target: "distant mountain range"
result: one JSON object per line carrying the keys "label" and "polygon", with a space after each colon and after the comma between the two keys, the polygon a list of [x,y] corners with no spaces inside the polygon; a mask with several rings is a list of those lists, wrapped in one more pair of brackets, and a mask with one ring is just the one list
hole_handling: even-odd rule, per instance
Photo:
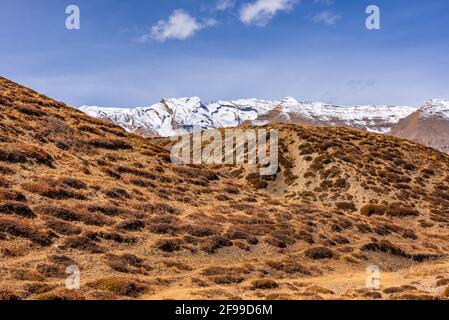
{"label": "distant mountain range", "polygon": [[197,97],[174,99],[164,99],[159,103],[147,107],[127,108],[112,108],[93,106],[81,106],[80,110],[93,117],[102,118],[119,125],[128,131],[150,137],[165,137],[189,133],[196,130],[205,130],[214,128],[235,127],[243,124],[264,125],[270,123],[290,123],[306,126],[350,127],[380,133],[389,134],[412,140],[445,152],[449,152],[449,100],[430,100],[422,107],[374,105],[346,106],[341,106],[317,102],[301,102],[291,97],[276,101],[257,99],[244,99],[229,101],[219,101],[205,104]]}

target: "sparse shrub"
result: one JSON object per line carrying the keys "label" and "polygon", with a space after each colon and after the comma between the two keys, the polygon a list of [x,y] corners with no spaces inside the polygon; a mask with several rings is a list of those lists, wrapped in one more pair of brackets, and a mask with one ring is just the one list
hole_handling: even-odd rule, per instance
{"label": "sparse shrub", "polygon": [[299,195],[303,200],[310,201],[317,201],[317,198],[314,192],[310,191],[302,191]]}
{"label": "sparse shrub", "polygon": [[114,178],[114,179],[118,180],[122,179],[122,176],[114,171],[108,168],[101,168],[102,173],[103,172],[110,177]]}
{"label": "sparse shrub", "polygon": [[305,177],[303,178],[310,179],[315,178],[316,176],[316,174],[311,171],[307,171],[303,176]]}
{"label": "sparse shrub", "polygon": [[311,259],[316,260],[330,259],[334,257],[334,253],[329,248],[323,247],[314,247],[308,249],[304,252],[305,256]]}
{"label": "sparse shrub", "polygon": [[31,105],[17,104],[15,109],[21,113],[30,116],[37,117],[41,117],[45,115],[45,112],[41,110],[37,107],[35,107]]}
{"label": "sparse shrub", "polygon": [[125,273],[143,273],[151,268],[145,265],[144,264],[142,259],[134,255],[130,254],[117,255],[113,254],[107,254],[105,257],[109,266],[114,270],[118,272]]}
{"label": "sparse shrub", "polygon": [[231,194],[236,194],[234,195],[240,194],[240,190],[238,188],[231,186],[224,188],[224,192]]}
{"label": "sparse shrub", "polygon": [[2,204],[0,204],[0,214],[14,214],[23,217],[32,219],[36,217],[35,213],[26,205],[19,202],[9,201]]}
{"label": "sparse shrub", "polygon": [[49,256],[50,264],[46,263],[40,264],[36,266],[36,269],[39,273],[48,278],[64,278],[67,276],[65,272],[67,267],[71,265],[76,265],[76,262],[72,259],[66,256],[61,256],[53,255]]}
{"label": "sparse shrub", "polygon": [[224,275],[220,276],[212,277],[212,281],[217,284],[220,285],[228,285],[241,283],[244,279],[244,277],[236,275],[231,275],[227,274],[229,275]]}
{"label": "sparse shrub", "polygon": [[234,228],[228,231],[227,232],[225,236],[229,239],[231,240],[242,239],[247,239],[249,236],[249,234],[244,230]]}
{"label": "sparse shrub", "polygon": [[386,240],[382,240],[380,241],[372,242],[363,246],[362,246],[361,250],[364,251],[375,251],[382,252],[402,257],[408,257],[408,255],[399,247]]}
{"label": "sparse shrub", "polygon": [[281,231],[274,231],[265,238],[265,242],[275,247],[281,248],[285,248],[289,245],[295,244],[296,240],[294,239],[289,237],[288,235]]}
{"label": "sparse shrub", "polygon": [[92,213],[85,213],[87,214],[82,214],[81,213],[80,218],[82,222],[88,225],[97,226],[106,226],[113,225],[114,221],[101,215]]}
{"label": "sparse shrub", "polygon": [[265,262],[268,266],[276,270],[285,272],[286,273],[291,274],[295,274],[297,273],[305,275],[311,275],[311,274],[310,270],[294,261],[290,260],[285,260],[279,261],[269,260]]}
{"label": "sparse shrub", "polygon": [[156,180],[157,178],[158,177],[154,174],[148,171],[132,168],[123,166],[119,166],[116,171],[122,174],[129,174],[144,178],[151,180]]}
{"label": "sparse shrub", "polygon": [[151,181],[147,180],[139,179],[131,179],[131,181],[130,182],[135,185],[144,188],[156,188],[157,186],[156,184]]}
{"label": "sparse shrub", "polygon": [[65,289],[58,289],[45,293],[39,294],[31,298],[34,300],[57,301],[67,301],[84,300],[84,299],[77,291]]}
{"label": "sparse shrub", "polygon": [[116,277],[110,277],[97,280],[88,284],[88,286],[98,290],[108,291],[118,296],[123,296],[136,298],[140,296],[145,293],[148,289],[147,285],[143,283],[133,279],[122,278]]}
{"label": "sparse shrub", "polygon": [[5,166],[0,166],[0,174],[3,175],[13,175],[17,172],[15,170],[9,167]]}
{"label": "sparse shrub", "polygon": [[340,202],[336,204],[337,209],[345,211],[353,212],[357,211],[357,210],[354,203],[350,202]]}
{"label": "sparse shrub", "polygon": [[215,252],[219,249],[223,247],[232,246],[232,242],[227,238],[223,236],[211,236],[213,237],[206,238],[206,239],[201,247],[202,250],[209,254],[215,254]]}
{"label": "sparse shrub", "polygon": [[155,205],[152,208],[154,212],[159,213],[168,214],[177,215],[181,213],[180,209],[174,207],[168,204],[164,203],[159,203]]}
{"label": "sparse shrub", "polygon": [[0,301],[17,301],[21,299],[19,295],[16,293],[10,290],[2,289],[0,289]]}
{"label": "sparse shrub", "polygon": [[200,237],[204,237],[211,236],[217,233],[217,230],[215,230],[209,227],[203,226],[199,226],[189,225],[184,227],[185,232],[193,236]]}
{"label": "sparse shrub", "polygon": [[154,223],[156,224],[152,224],[149,228],[150,232],[157,234],[167,234],[174,235],[178,233],[179,229],[179,227],[178,226],[167,223]]}
{"label": "sparse shrub", "polygon": [[136,238],[132,237],[125,236],[114,232],[99,231],[97,232],[87,232],[85,236],[94,241],[98,241],[103,240],[113,241],[119,243],[134,244],[137,240]]}
{"label": "sparse shrub", "polygon": [[393,217],[402,217],[419,216],[419,212],[417,210],[410,208],[398,205],[391,205],[388,209],[387,214],[388,216]]}
{"label": "sparse shrub", "polygon": [[29,283],[24,286],[24,289],[27,295],[38,295],[50,292],[56,288],[56,286],[43,283],[35,282],[31,283]]}
{"label": "sparse shrub", "polygon": [[0,189],[0,201],[8,201],[25,202],[27,201],[26,197],[21,193],[17,191],[12,190]]}
{"label": "sparse shrub", "polygon": [[101,132],[94,127],[86,125],[82,125],[78,127],[78,130],[82,132],[86,132],[91,133],[97,135],[104,135]]}
{"label": "sparse shrub", "polygon": [[113,205],[107,204],[108,205],[96,204],[89,204],[84,207],[83,205],[83,210],[85,210],[88,212],[95,212],[103,214],[107,216],[114,217],[119,216],[128,217],[132,214],[131,213],[130,211]]}
{"label": "sparse shrub", "polygon": [[129,193],[125,190],[121,188],[117,188],[116,187],[109,189],[104,192],[106,196],[107,196],[114,199],[130,199],[131,197]]}
{"label": "sparse shrub", "polygon": [[368,224],[364,223],[358,223],[357,225],[356,223],[356,228],[362,233],[368,233],[372,232],[372,230],[370,226]]}
{"label": "sparse shrub", "polygon": [[425,168],[421,170],[421,172],[429,176],[431,176],[435,175],[435,171],[433,169],[427,168]]}
{"label": "sparse shrub", "polygon": [[20,163],[31,162],[31,160],[35,160],[37,163],[46,165],[51,166],[53,162],[53,158],[49,154],[43,150],[35,146],[22,144],[16,144],[15,148],[7,149],[0,149],[0,161],[14,163]]}
{"label": "sparse shrub", "polygon": [[301,240],[309,244],[314,244],[315,242],[313,235],[306,231],[302,230],[301,230],[297,233],[296,238],[299,240]]}
{"label": "sparse shrub", "polygon": [[321,154],[315,158],[310,166],[310,169],[314,171],[319,171],[325,168],[325,164],[326,165],[332,162],[330,158],[329,158],[327,154]]}
{"label": "sparse shrub", "polygon": [[46,226],[53,230],[57,233],[64,235],[75,235],[81,233],[82,229],[79,227],[69,223],[56,219],[51,219],[46,221]]}
{"label": "sparse shrub", "polygon": [[361,214],[366,216],[379,215],[385,215],[385,214],[387,211],[387,207],[383,205],[368,204],[368,205],[363,206],[360,210],[360,212]]}
{"label": "sparse shrub", "polygon": [[158,249],[165,252],[172,252],[181,250],[181,240],[177,238],[173,238],[171,239],[161,239],[156,242],[156,244],[155,244]]}
{"label": "sparse shrub", "polygon": [[0,232],[8,233],[14,236],[21,237],[29,240],[32,242],[42,246],[49,246],[53,243],[49,235],[39,230],[38,227],[26,222],[22,219],[18,219],[0,218]]}
{"label": "sparse shrub", "polygon": [[219,201],[229,201],[230,199],[228,196],[224,195],[217,195],[215,198]]}
{"label": "sparse shrub", "polygon": [[340,178],[336,180],[334,184],[335,187],[341,189],[347,189],[349,186],[349,184],[346,179],[342,178]]}
{"label": "sparse shrub", "polygon": [[266,290],[275,289],[279,287],[279,285],[276,281],[269,279],[258,279],[260,280],[255,280],[251,282],[251,289],[254,290]]}
{"label": "sparse shrub", "polygon": [[308,287],[306,291],[309,293],[321,294],[328,295],[332,295],[336,294],[331,290],[320,286],[315,285],[311,285],[313,286]]}
{"label": "sparse shrub", "polygon": [[42,215],[44,215],[54,217],[62,220],[69,221],[80,221],[81,219],[79,215],[79,214],[68,209],[52,205],[41,205],[43,206],[38,206],[34,208],[36,212]]}
{"label": "sparse shrub", "polygon": [[102,253],[103,249],[96,244],[90,239],[86,236],[77,236],[75,237],[70,237],[65,240],[64,245],[65,247],[75,249],[82,251],[86,251],[91,253],[94,254]]}
{"label": "sparse shrub", "polygon": [[132,146],[128,143],[122,140],[116,140],[118,139],[109,140],[94,139],[87,141],[89,145],[94,146],[92,147],[110,150],[127,150],[132,149]]}
{"label": "sparse shrub", "polygon": [[86,200],[86,196],[81,193],[62,186],[60,186],[53,182],[45,181],[40,182],[29,182],[22,185],[24,189],[32,193],[35,193],[48,198],[61,200],[68,199]]}
{"label": "sparse shrub", "polygon": [[416,234],[413,230],[409,229],[405,229],[407,230],[404,230],[403,234],[402,234],[405,239],[417,240],[418,238]]}
{"label": "sparse shrub", "polygon": [[87,186],[83,181],[73,178],[64,178],[60,180],[61,183],[65,185],[74,189],[78,189],[79,190],[88,188],[87,187]]}
{"label": "sparse shrub", "polygon": [[164,265],[169,268],[175,268],[179,270],[186,271],[192,271],[193,269],[192,267],[184,263],[176,261],[163,261]]}
{"label": "sparse shrub", "polygon": [[140,231],[145,227],[145,223],[141,220],[135,219],[131,219],[133,220],[126,220],[119,223],[116,227],[116,229],[120,230],[131,231]]}
{"label": "sparse shrub", "polygon": [[250,185],[254,188],[258,190],[262,189],[266,189],[268,186],[268,182],[261,179],[261,178],[260,174],[256,173],[252,173],[248,175],[247,174],[246,179]]}
{"label": "sparse shrub", "polygon": [[4,162],[13,163],[25,163],[27,160],[26,156],[20,151],[22,150],[14,149],[10,150],[4,149],[0,149],[0,161]]}
{"label": "sparse shrub", "polygon": [[73,129],[64,121],[55,117],[51,116],[44,118],[43,122],[41,134],[49,139],[54,142],[56,146],[62,150],[67,150],[71,148],[75,148],[77,150],[82,150],[83,146],[83,143],[80,138],[78,138]]}
{"label": "sparse shrub", "polygon": [[333,181],[331,180],[326,180],[328,179],[324,180],[320,183],[320,189],[323,190],[327,190],[332,188],[333,186]]}
{"label": "sparse shrub", "polygon": [[404,163],[403,166],[403,168],[409,171],[413,171],[416,170],[416,166],[414,164],[408,163]]}

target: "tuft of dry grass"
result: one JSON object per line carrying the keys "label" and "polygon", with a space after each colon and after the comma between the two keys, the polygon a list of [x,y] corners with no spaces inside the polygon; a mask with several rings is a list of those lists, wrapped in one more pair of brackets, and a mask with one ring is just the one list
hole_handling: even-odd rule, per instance
{"label": "tuft of dry grass", "polygon": [[32,219],[36,217],[36,215],[27,205],[20,202],[12,201],[8,201],[1,204],[0,205],[0,214],[12,215],[16,215],[22,217],[30,219]]}
{"label": "tuft of dry grass", "polygon": [[110,277],[97,280],[88,284],[91,287],[98,290],[108,291],[118,296],[131,297],[136,298],[142,295],[148,291],[149,287],[145,284],[137,280],[133,279],[124,278],[116,277]]}
{"label": "tuft of dry grass", "polygon": [[308,249],[304,251],[305,256],[311,259],[315,260],[332,259],[335,255],[333,251],[326,247],[313,247]]}
{"label": "tuft of dry grass", "polygon": [[22,219],[4,218],[0,218],[0,231],[11,235],[27,239],[41,246],[50,246],[53,242],[49,234],[41,231],[38,227],[29,222],[27,222]]}
{"label": "tuft of dry grass", "polygon": [[257,280],[253,280],[251,283],[251,289],[254,290],[266,290],[275,289],[279,287],[279,285],[276,281],[269,279],[259,279]]}

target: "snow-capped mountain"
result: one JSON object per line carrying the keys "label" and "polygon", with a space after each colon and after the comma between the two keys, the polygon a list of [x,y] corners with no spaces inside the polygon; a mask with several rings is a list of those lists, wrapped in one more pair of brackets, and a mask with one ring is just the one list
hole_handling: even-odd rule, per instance
{"label": "snow-capped mountain", "polygon": [[430,100],[421,108],[407,117],[403,119],[393,126],[390,134],[398,137],[405,138],[441,151],[449,153],[449,100],[433,99],[435,100]]}
{"label": "snow-capped mountain", "polygon": [[377,132],[386,133],[401,119],[407,117],[419,108],[403,106],[378,106],[374,105],[358,106],[340,106],[316,102],[300,102],[291,97],[276,101],[256,99],[245,99],[229,101],[221,101],[205,104],[197,97],[176,99],[165,99],[158,103],[150,106],[127,109],[119,108],[107,108],[92,106],[81,106],[80,110],[91,116],[106,119],[121,126],[127,130],[148,136],[161,136],[166,137],[204,129],[234,127],[244,123],[251,123],[257,125],[277,122],[319,126],[347,126]]}
{"label": "snow-capped mountain", "polygon": [[437,99],[431,99],[422,109],[421,107],[422,112],[421,112],[420,116],[422,119],[433,118],[439,118],[444,120],[449,121],[449,100]]}

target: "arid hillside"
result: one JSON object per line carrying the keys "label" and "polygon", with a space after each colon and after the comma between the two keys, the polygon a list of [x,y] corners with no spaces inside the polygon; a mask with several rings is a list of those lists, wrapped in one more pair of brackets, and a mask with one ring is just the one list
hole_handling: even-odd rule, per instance
{"label": "arid hillside", "polygon": [[[271,125],[264,128],[268,130],[274,129],[279,131],[279,156],[280,168],[275,176],[260,176],[258,166],[242,165],[225,166],[221,171],[227,172],[240,181],[258,191],[267,194],[300,201],[322,207],[354,212],[369,204],[384,208],[385,213],[393,208],[409,209],[410,216],[414,211],[429,214],[429,219],[440,219],[433,216],[447,211],[449,203],[449,156],[418,144],[402,139],[346,128],[306,128],[293,125]],[[176,141],[158,138],[151,141],[169,150]],[[209,143],[204,143],[203,148],[216,144],[213,140]],[[222,130],[223,145],[226,140]],[[244,128],[257,129],[249,126]]]}
{"label": "arid hillside", "polygon": [[[390,299],[445,298],[449,275],[447,271],[449,205],[449,156],[399,139],[348,129],[306,129],[291,125],[275,125],[280,133],[281,168],[277,175],[263,179],[251,172],[251,167],[213,168],[172,164],[164,141],[144,139],[107,122],[91,118],[76,110],[0,77],[0,295],[0,299],[113,299],[118,298],[155,299],[239,299],[360,299],[383,298]],[[365,286],[365,268],[372,264],[378,265],[385,278],[380,291],[367,290]],[[82,283],[79,290],[65,289],[68,266],[79,268]]]}
{"label": "arid hillside", "polygon": [[425,106],[409,116],[401,120],[392,127],[391,135],[407,139],[441,151],[449,154],[449,102],[446,100],[430,100]]}

